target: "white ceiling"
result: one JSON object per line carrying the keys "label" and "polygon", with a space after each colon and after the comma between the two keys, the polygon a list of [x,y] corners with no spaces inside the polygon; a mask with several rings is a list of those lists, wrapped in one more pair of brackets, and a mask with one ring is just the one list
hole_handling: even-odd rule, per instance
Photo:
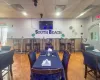
{"label": "white ceiling", "polygon": [[[100,10],[99,4],[100,6],[100,0],[38,0],[38,5],[39,6],[35,7],[33,1],[31,0],[0,0],[0,18],[40,18],[40,14],[43,13],[43,17],[46,18],[76,18],[80,13],[84,11],[85,8],[92,4],[93,5],[97,5],[99,6],[95,8],[88,12],[83,16],[81,17],[84,18],[94,14],[95,14],[100,12],[99,8]],[[21,12],[16,10],[10,6],[12,4],[20,4],[28,14],[28,16],[25,16],[21,14]],[[66,5],[66,7],[62,12],[60,16],[58,17],[55,15],[56,11],[55,9],[56,5]]]}

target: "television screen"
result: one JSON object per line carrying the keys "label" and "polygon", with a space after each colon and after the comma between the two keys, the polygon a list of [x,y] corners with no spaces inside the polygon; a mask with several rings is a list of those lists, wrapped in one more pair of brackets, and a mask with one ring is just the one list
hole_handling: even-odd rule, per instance
{"label": "television screen", "polygon": [[49,30],[53,29],[53,21],[39,21],[39,29],[44,30]]}

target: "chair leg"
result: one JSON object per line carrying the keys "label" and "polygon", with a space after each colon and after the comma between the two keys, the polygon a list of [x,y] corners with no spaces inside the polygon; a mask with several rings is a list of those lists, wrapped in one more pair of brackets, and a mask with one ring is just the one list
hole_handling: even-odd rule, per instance
{"label": "chair leg", "polygon": [[97,75],[97,71],[94,71],[95,77],[96,75],[96,80],[97,80],[98,76]]}
{"label": "chair leg", "polygon": [[0,71],[0,80],[3,80],[2,73],[2,71]]}
{"label": "chair leg", "polygon": [[7,73],[8,80],[11,80],[10,71],[10,64],[8,67],[8,75]]}
{"label": "chair leg", "polygon": [[67,71],[67,69],[65,69],[65,74],[66,80],[68,80]]}
{"label": "chair leg", "polygon": [[85,64],[85,74],[84,78],[88,77],[87,76],[87,66]]}
{"label": "chair leg", "polygon": [[13,76],[12,69],[12,65],[10,65],[10,69],[11,79],[13,80]]}

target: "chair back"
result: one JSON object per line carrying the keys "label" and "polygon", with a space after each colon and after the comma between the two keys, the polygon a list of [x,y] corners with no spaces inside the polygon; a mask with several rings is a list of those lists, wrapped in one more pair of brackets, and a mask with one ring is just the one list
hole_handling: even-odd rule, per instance
{"label": "chair back", "polygon": [[40,53],[40,55],[46,55],[47,51],[48,50],[42,50]]}
{"label": "chair back", "polygon": [[81,43],[81,50],[84,51],[85,51],[85,46],[90,46],[90,44],[87,44]]}
{"label": "chair back", "polygon": [[32,67],[36,60],[36,52],[30,52],[28,55],[31,68],[32,68]]}
{"label": "chair back", "polygon": [[47,49],[50,48],[53,50],[54,49],[52,45],[52,44],[49,43],[45,45],[45,50],[49,50]]}
{"label": "chair back", "polygon": [[69,58],[70,60],[70,55],[68,51],[63,51],[63,57],[62,62],[64,69],[67,69],[68,68]]}
{"label": "chair back", "polygon": [[61,73],[62,71],[62,69],[38,69],[32,68],[32,73],[39,74],[52,74]]}
{"label": "chair back", "polygon": [[2,70],[8,66],[13,64],[13,60],[14,50],[12,50],[7,53],[1,54],[0,57],[0,70]]}
{"label": "chair back", "polygon": [[91,68],[91,69],[96,70],[97,68],[97,63],[96,56],[90,53],[83,52],[84,60],[84,64]]}
{"label": "chair back", "polygon": [[1,50],[5,51],[9,51],[11,48],[11,46],[3,46],[2,45]]}
{"label": "chair back", "polygon": [[90,50],[94,50],[94,46],[88,46],[90,47],[85,47],[85,51]]}

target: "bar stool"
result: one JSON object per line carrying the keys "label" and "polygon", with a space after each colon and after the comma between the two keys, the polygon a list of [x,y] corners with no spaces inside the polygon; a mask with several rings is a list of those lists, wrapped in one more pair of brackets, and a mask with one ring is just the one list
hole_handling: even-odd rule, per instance
{"label": "bar stool", "polygon": [[60,51],[64,51],[66,48],[66,47],[65,43],[60,43]]}
{"label": "bar stool", "polygon": [[[31,43],[26,43],[25,46],[25,52],[27,52],[31,50]],[[28,50],[28,48],[29,48],[29,49]]]}
{"label": "bar stool", "polygon": [[40,52],[40,43],[35,43],[33,44],[34,48],[35,53],[36,52]]}

